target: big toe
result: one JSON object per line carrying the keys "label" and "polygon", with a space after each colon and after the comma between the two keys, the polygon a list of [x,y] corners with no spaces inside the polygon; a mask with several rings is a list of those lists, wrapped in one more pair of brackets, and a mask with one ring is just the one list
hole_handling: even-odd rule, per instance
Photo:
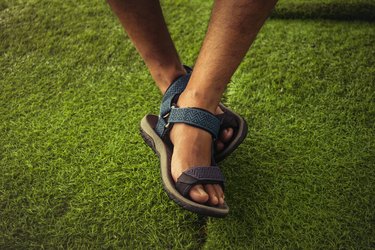
{"label": "big toe", "polygon": [[189,193],[190,196],[192,200],[196,201],[194,202],[202,203],[202,204],[207,202],[209,199],[210,198],[206,191],[204,189],[202,185],[196,185],[192,187]]}

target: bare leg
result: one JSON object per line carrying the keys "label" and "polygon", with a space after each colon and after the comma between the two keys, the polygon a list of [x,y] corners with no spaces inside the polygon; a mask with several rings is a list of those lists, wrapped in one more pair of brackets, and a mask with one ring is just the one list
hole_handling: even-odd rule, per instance
{"label": "bare leg", "polygon": [[[181,95],[178,102],[179,107],[197,107],[202,108],[214,113],[228,82],[240,63],[277,0],[238,0],[234,1],[220,0],[216,0],[214,5],[208,30],[202,47],[197,60],[194,71],[186,89]],[[172,175],[176,181],[183,171],[193,166],[209,166],[211,158],[211,143],[212,139],[210,134],[202,130],[183,124],[175,124],[171,131],[171,139],[174,144],[174,151],[172,159]],[[197,185],[190,190],[190,196],[193,200],[203,203],[207,201],[213,205],[223,202],[223,192],[219,185]]]}
{"label": "bare leg", "polygon": [[121,23],[140,54],[144,60],[152,76],[162,93],[164,93],[173,80],[186,73],[182,65],[165,23],[159,1],[155,0],[107,0],[113,10],[118,17]]}

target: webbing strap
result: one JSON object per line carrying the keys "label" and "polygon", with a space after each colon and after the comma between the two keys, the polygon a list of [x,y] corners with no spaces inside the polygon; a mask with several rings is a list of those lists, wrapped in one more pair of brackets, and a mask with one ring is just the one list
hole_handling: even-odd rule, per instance
{"label": "webbing strap", "polygon": [[224,191],[224,185],[225,179],[221,172],[219,167],[215,166],[210,166],[208,167],[195,167],[187,170],[183,172],[177,180],[176,185],[177,190],[185,197],[189,197],[189,192],[192,187],[197,184],[219,184]]}
{"label": "webbing strap", "polygon": [[191,125],[205,130],[210,133],[214,139],[218,138],[220,127],[220,120],[214,115],[209,112],[202,109],[196,108],[172,108],[169,115],[168,119],[168,123],[183,123]]}

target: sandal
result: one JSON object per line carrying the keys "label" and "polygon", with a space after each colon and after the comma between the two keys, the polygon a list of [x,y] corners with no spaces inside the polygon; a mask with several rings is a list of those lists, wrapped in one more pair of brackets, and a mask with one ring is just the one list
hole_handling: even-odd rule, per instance
{"label": "sandal", "polygon": [[[167,95],[161,107],[161,112],[159,117],[152,115],[146,115],[141,121],[141,134],[146,143],[150,146],[159,157],[160,161],[162,182],[165,190],[170,198],[187,210],[203,215],[217,217],[223,217],[228,214],[229,208],[225,202],[223,205],[211,206],[190,200],[189,195],[189,191],[194,185],[201,184],[220,184],[224,191],[224,177],[212,156],[212,166],[208,167],[194,167],[187,170],[182,173],[176,183],[173,179],[171,173],[171,161],[173,150],[173,146],[169,138],[169,133],[174,123],[184,123],[207,131],[212,135],[213,139],[217,139],[220,128],[220,120],[214,115],[207,111],[197,108],[179,108],[175,106],[179,94]],[[179,78],[187,78],[191,76],[187,75]]]}
{"label": "sandal", "polygon": [[[214,151],[214,157],[216,162],[220,162],[233,152],[243,141],[246,137],[248,129],[247,124],[243,117],[237,114],[233,111],[220,102],[219,106],[224,113],[215,116],[221,120],[219,135],[222,130],[229,128],[233,128],[233,135],[230,141],[224,144],[224,149],[219,152]],[[162,99],[161,114],[164,109],[168,109],[168,105],[170,104],[170,98],[174,96],[182,93],[185,89],[190,78],[192,71],[190,67],[184,65],[187,75],[182,76],[176,79],[169,87],[166,91]],[[154,115],[154,119],[158,119],[158,117]],[[165,105],[165,107],[162,106]]]}

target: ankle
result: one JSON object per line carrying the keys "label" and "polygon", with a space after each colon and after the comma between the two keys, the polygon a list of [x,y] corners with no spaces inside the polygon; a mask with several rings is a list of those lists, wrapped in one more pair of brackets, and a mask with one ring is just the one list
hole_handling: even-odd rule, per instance
{"label": "ankle", "polygon": [[178,107],[191,107],[200,108],[212,113],[215,114],[220,100],[221,99],[217,100],[214,95],[213,95],[207,91],[202,91],[185,89],[185,91],[181,94],[177,103]]}

